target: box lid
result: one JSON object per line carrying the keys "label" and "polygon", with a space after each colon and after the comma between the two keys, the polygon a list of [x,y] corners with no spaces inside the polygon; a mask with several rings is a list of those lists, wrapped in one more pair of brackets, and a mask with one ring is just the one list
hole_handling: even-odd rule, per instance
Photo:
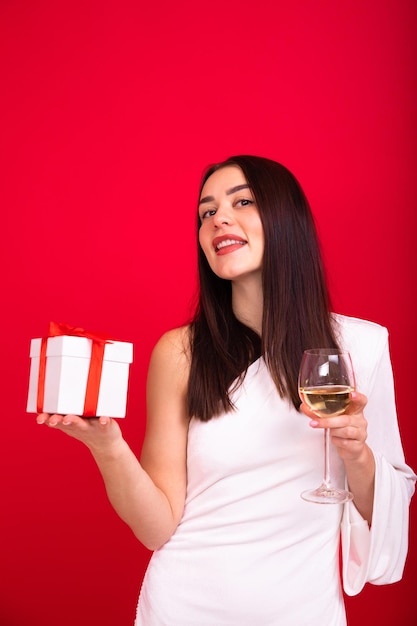
{"label": "box lid", "polygon": [[[48,338],[46,357],[68,356],[82,358],[90,358],[91,352],[92,340],[82,337],[62,335],[63,336],[51,337]],[[133,362],[133,343],[115,341],[105,345],[104,360],[128,363]],[[30,358],[39,357],[41,346],[41,338],[31,339]]]}

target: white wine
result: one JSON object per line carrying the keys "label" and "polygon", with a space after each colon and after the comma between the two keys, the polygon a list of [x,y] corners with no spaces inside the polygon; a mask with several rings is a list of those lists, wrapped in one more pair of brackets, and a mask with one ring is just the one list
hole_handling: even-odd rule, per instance
{"label": "white wine", "polygon": [[354,388],[346,385],[324,385],[322,386],[304,387],[300,388],[300,392],[306,404],[317,414],[322,417],[336,416],[342,414],[350,403],[350,394]]}

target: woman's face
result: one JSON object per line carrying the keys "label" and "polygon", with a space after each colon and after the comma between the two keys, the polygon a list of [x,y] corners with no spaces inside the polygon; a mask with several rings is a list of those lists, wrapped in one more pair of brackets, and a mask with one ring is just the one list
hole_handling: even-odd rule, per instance
{"label": "woman's face", "polygon": [[208,178],[203,187],[200,198],[199,211],[200,220],[199,241],[212,271],[221,278],[236,281],[255,277],[261,280],[262,261],[264,250],[264,235],[261,221],[254,197],[240,168],[236,166],[227,166],[216,171]]}

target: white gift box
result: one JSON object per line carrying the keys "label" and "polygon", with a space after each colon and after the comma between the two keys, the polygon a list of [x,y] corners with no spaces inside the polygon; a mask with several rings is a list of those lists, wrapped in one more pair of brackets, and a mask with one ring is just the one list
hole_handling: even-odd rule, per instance
{"label": "white gift box", "polygon": [[[42,412],[50,413],[83,415],[92,350],[93,340],[85,337],[61,335],[47,338],[45,373],[44,392]],[[104,345],[104,354],[98,391],[97,410],[96,415],[121,418],[126,415],[129,366],[133,359],[133,344],[125,342],[113,341]],[[31,360],[27,412],[37,412],[38,390],[42,339],[31,339],[30,356]]]}

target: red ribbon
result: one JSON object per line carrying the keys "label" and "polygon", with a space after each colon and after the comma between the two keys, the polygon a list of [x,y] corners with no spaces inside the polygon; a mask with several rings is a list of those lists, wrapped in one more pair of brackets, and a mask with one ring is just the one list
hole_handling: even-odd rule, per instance
{"label": "red ribbon", "polygon": [[37,397],[37,412],[42,413],[43,409],[45,386],[46,356],[47,342],[49,337],[64,336],[72,336],[83,337],[92,340],[92,349],[83,412],[83,416],[89,417],[93,417],[97,415],[97,407],[105,345],[113,342],[105,336],[99,333],[86,331],[82,328],[74,327],[61,323],[50,322],[49,329],[49,336],[46,338],[42,338],[41,343]]}

